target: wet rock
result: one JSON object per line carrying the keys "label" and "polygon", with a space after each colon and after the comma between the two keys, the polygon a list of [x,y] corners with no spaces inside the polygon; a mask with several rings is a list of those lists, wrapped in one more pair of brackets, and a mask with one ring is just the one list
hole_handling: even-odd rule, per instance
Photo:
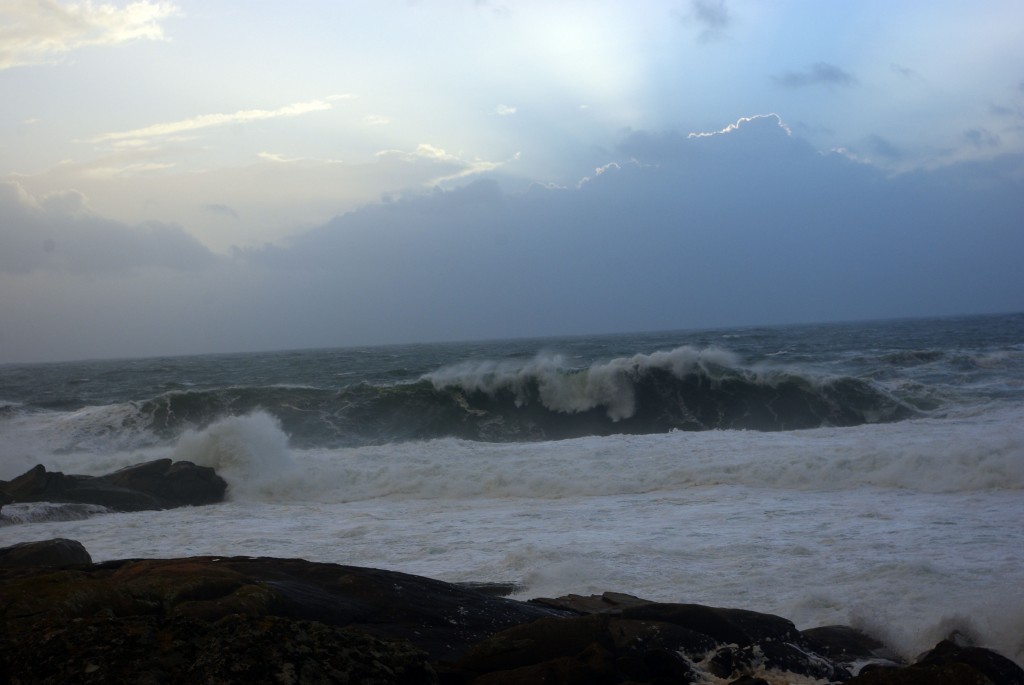
{"label": "wet rock", "polygon": [[718,677],[729,678],[741,674],[746,677],[754,678],[760,673],[778,673],[793,674],[817,681],[836,682],[843,682],[851,678],[851,673],[842,666],[812,651],[804,644],[769,640],[742,647],[731,645],[719,647],[711,658],[707,660],[707,670]]}
{"label": "wet rock", "polygon": [[[606,614],[592,614],[583,616],[547,618],[505,630],[483,641],[456,663],[457,670],[477,683],[505,684],[546,682],[555,683],[588,683],[653,682],[663,678],[674,682],[689,682],[693,673],[688,661],[680,652],[683,646],[701,638],[685,632],[681,633],[672,625],[625,620]],[[711,644],[705,639],[702,646]]]}
{"label": "wet rock", "polygon": [[199,466],[191,462],[183,461],[174,462],[167,458],[127,467],[101,478],[113,485],[145,493],[170,506],[203,505],[222,501],[227,487],[226,482],[210,467]]}
{"label": "wet rock", "polygon": [[406,640],[438,659],[455,659],[479,641],[505,628],[558,614],[553,610],[467,590],[442,582],[401,573],[292,559],[198,557],[166,560],[126,560],[46,572],[30,569],[0,567],[0,595],[9,598],[0,608],[0,623],[13,625],[23,618],[47,615],[63,621],[109,615],[124,617],[153,614],[213,622],[234,614],[279,617],[356,628],[380,638]]}
{"label": "wet rock", "polygon": [[892,668],[905,665],[903,659],[877,639],[851,627],[839,625],[831,625],[806,630],[801,633],[813,650],[838,663],[855,675],[864,670],[870,670],[874,668]]}
{"label": "wet rock", "polygon": [[741,647],[768,640],[800,641],[800,635],[792,622],[781,617],[747,610],[711,607],[693,604],[652,603],[624,608],[621,613],[623,618],[671,623],[706,635],[723,644],[735,644]]}
{"label": "wet rock", "polygon": [[833,626],[800,632],[785,618],[756,612],[690,604],[659,603],[615,593],[520,602],[447,583],[396,572],[291,559],[194,557],[163,560],[124,560],[56,568],[0,564],[0,682],[169,683],[436,683],[443,685],[515,685],[529,683],[613,683],[652,684],[717,682],[741,685],[782,682],[852,683],[856,685],[958,684],[1024,685],[1024,674],[1016,664],[991,651],[953,640],[945,641],[913,663],[852,673],[849,664],[890,652],[880,642],[848,627]]}
{"label": "wet rock", "polygon": [[6,682],[51,684],[76,683],[137,683],[174,685],[178,683],[243,683],[255,685],[280,685],[284,683],[411,685],[430,685],[438,681],[425,653],[406,643],[381,640],[357,630],[275,617],[257,617],[234,614],[212,623],[189,618],[160,616],[102,617],[75,620],[61,625],[37,621],[31,634],[4,634],[2,645],[6,654]]}
{"label": "wet rock", "polygon": [[0,549],[0,566],[36,566],[57,567],[92,563],[91,557],[83,545],[76,541],[60,538],[50,540],[22,543]]}
{"label": "wet rock", "polygon": [[118,511],[135,511],[164,509],[192,505],[212,504],[223,500],[227,484],[212,468],[199,466],[187,461],[173,462],[169,459],[158,459],[152,461],[127,467],[116,472],[101,476],[70,475],[59,472],[48,472],[41,463],[13,480],[0,483],[0,493],[10,502],[45,502],[94,504]]}
{"label": "wet rock", "polygon": [[537,598],[528,600],[532,603],[582,614],[607,613],[620,614],[624,608],[649,604],[654,602],[627,594],[612,592],[606,592],[601,595],[584,596],[572,594],[556,598]]}
{"label": "wet rock", "polygon": [[854,685],[1024,685],[1024,670],[1014,662],[991,650],[972,646],[964,646],[953,640],[944,640],[923,655],[913,664],[904,668],[892,669],[876,669],[863,672],[848,682]]}

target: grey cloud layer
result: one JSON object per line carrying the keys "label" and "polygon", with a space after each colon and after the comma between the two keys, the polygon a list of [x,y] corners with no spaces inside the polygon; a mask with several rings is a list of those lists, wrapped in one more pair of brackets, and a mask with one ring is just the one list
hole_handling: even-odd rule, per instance
{"label": "grey cloud layer", "polygon": [[341,318],[370,316],[383,337],[469,337],[696,326],[717,324],[892,316],[1015,308],[1024,306],[1024,280],[1010,255],[1024,253],[1016,217],[1024,215],[1017,173],[1024,167],[1017,157],[892,179],[838,154],[822,155],[769,119],[750,120],[728,133],[703,138],[635,133],[622,144],[622,154],[638,162],[609,168],[576,189],[535,188],[526,194],[505,194],[493,181],[480,181],[461,189],[362,209],[306,234],[286,248],[272,248],[249,255],[264,266],[301,271],[333,296],[318,303]]}
{"label": "grey cloud layer", "polygon": [[[130,228],[79,214],[75,196],[55,197],[32,206],[11,184],[0,188],[0,286],[13,290],[30,281],[48,286],[0,301],[7,341],[0,344],[7,357],[32,357],[31,340],[67,340],[47,354],[69,357],[311,347],[370,343],[544,335],[1024,310],[1024,275],[1018,262],[1024,251],[1024,157],[1018,155],[893,177],[839,154],[821,154],[770,117],[747,119],[721,133],[701,137],[635,132],[623,141],[614,163],[572,189],[536,186],[523,193],[505,192],[495,180],[480,180],[457,189],[409,196],[364,207],[296,237],[290,244],[238,251],[233,258],[216,258],[176,228]],[[68,289],[74,289],[77,321],[102,323],[69,331],[64,321]],[[109,305],[111,296],[145,338],[128,335]],[[106,273],[115,268],[124,273],[97,286],[74,273]],[[151,278],[131,265],[162,265]],[[117,277],[130,286],[112,290]],[[47,234],[56,248],[46,252]]]}
{"label": "grey cloud layer", "polygon": [[74,191],[48,196],[38,202],[26,194],[16,183],[0,182],[0,271],[26,273],[38,270],[75,272],[85,274],[120,272],[140,267],[161,267],[176,270],[192,271],[210,267],[217,258],[195,239],[176,226],[152,223],[139,227],[131,227],[93,215],[86,208],[85,197]]}
{"label": "grey cloud layer", "polygon": [[802,71],[791,71],[775,78],[776,83],[785,87],[797,88],[816,85],[839,86],[851,86],[857,84],[857,79],[850,73],[833,64],[819,62]]}
{"label": "grey cloud layer", "polygon": [[700,36],[701,40],[710,40],[720,37],[732,22],[732,16],[724,0],[691,0],[691,9],[690,18],[704,28]]}

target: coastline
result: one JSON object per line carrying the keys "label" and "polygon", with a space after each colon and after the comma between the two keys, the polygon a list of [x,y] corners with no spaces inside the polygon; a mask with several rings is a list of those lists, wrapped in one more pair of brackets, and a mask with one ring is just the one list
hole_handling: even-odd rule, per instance
{"label": "coastline", "polygon": [[292,559],[257,557],[198,557],[120,560],[93,564],[81,544],[61,540],[25,543],[0,550],[0,581],[3,669],[10,683],[91,682],[348,682],[478,684],[523,683],[842,683],[867,684],[934,683],[1024,683],[1024,669],[957,632],[909,664],[873,637],[843,625],[800,631],[786,618],[741,609],[658,602],[616,593],[519,601],[498,596],[511,588],[502,584],[459,585],[392,571]]}

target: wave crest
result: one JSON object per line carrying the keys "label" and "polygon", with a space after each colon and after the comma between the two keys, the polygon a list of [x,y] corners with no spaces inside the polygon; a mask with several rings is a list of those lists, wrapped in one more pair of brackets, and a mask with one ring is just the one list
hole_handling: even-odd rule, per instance
{"label": "wave crest", "polygon": [[679,347],[673,350],[616,359],[574,370],[559,356],[541,356],[518,366],[508,362],[479,362],[458,364],[424,376],[436,392],[466,409],[461,421],[493,429],[495,424],[518,424],[515,429],[548,437],[574,437],[591,434],[665,432],[671,430],[741,429],[786,430],[832,425],[841,426],[898,420],[915,415],[916,411],[870,382],[850,377],[818,378],[785,371],[744,369],[733,353],[716,348]]}

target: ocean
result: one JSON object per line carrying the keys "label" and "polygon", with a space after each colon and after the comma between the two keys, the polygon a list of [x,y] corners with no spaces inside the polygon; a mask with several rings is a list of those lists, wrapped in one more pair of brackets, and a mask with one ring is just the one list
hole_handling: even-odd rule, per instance
{"label": "ocean", "polygon": [[95,559],[229,555],[290,557],[392,569],[448,581],[514,582],[518,598],[619,591],[655,600],[744,608],[786,616],[801,629],[839,623],[861,627],[911,657],[955,629],[1024,664],[1024,314],[275,352],[0,366],[0,479],[11,479],[40,462],[50,470],[96,475],[166,455],[214,467],[229,483],[226,503],[132,514],[79,505],[11,504],[0,512],[0,546],[58,536],[81,541]]}

